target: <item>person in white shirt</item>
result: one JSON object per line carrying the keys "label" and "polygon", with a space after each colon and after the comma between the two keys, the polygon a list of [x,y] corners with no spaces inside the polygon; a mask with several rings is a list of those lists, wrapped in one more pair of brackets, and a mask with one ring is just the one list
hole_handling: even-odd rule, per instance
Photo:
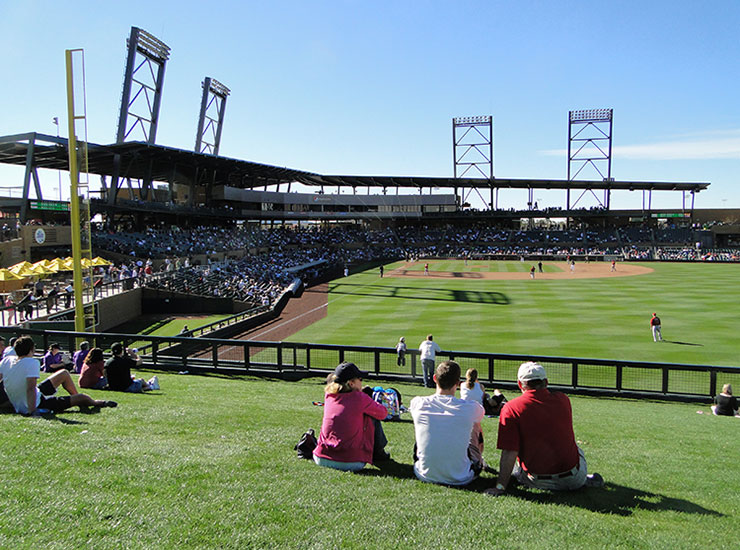
{"label": "person in white shirt", "polygon": [[442,351],[438,344],[433,341],[433,335],[429,334],[426,339],[420,344],[419,349],[421,355],[421,359],[423,371],[423,382],[425,387],[434,387],[432,379],[435,366],[436,354]]}
{"label": "person in white shirt", "polygon": [[459,364],[454,361],[445,361],[438,366],[433,376],[436,386],[435,394],[428,396],[418,396],[412,399],[409,408],[413,418],[415,434],[414,471],[417,478],[423,481],[448,485],[465,485],[474,480],[485,466],[482,456],[483,448],[483,439],[480,422],[484,415],[484,409],[480,403],[460,399],[454,396],[460,382],[461,371]]}
{"label": "person in white shirt", "polygon": [[[0,362],[0,379],[3,383],[8,397],[17,413],[36,417],[43,410],[58,412],[74,406],[87,407],[114,407],[118,404],[113,401],[96,400],[85,394],[79,393],[68,371],[61,370],[53,374],[37,386],[40,373],[40,362],[34,358],[35,347],[32,338],[28,336],[22,336],[16,340],[14,347],[17,357],[11,356],[7,357]],[[60,397],[54,395],[59,386],[63,386],[69,395]]]}

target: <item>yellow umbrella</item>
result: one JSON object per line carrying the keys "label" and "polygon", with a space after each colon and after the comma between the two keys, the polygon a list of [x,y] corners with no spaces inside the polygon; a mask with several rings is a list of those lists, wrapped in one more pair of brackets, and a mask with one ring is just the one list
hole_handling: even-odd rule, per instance
{"label": "yellow umbrella", "polygon": [[28,277],[38,276],[39,274],[32,264],[26,265],[28,266],[23,266],[19,269],[15,270],[16,269],[10,270],[14,273],[21,276]]}
{"label": "yellow umbrella", "polygon": [[63,271],[64,264],[64,260],[60,258],[54,258],[56,259],[50,261],[48,265],[48,267],[57,269],[57,271]]}
{"label": "yellow umbrella", "polygon": [[17,275],[7,269],[0,269],[0,292],[8,292],[22,288],[27,281],[27,279]]}
{"label": "yellow umbrella", "polygon": [[25,269],[32,266],[31,262],[26,261],[22,261],[17,264],[14,265],[7,269],[16,274]]}
{"label": "yellow umbrella", "polygon": [[99,257],[95,257],[92,261],[92,265],[95,266],[105,266],[112,265],[112,262],[109,261],[102,258],[98,256]]}

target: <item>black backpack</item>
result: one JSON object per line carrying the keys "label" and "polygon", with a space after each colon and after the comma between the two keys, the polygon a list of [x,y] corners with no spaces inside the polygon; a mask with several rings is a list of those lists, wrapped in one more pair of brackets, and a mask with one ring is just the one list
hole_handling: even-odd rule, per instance
{"label": "black backpack", "polygon": [[294,448],[297,452],[298,458],[313,460],[313,451],[317,445],[314,429],[310,429],[301,436],[299,441]]}

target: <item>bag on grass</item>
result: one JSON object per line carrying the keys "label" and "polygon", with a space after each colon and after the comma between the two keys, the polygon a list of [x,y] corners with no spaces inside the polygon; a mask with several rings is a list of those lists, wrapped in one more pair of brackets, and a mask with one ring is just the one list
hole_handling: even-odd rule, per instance
{"label": "bag on grass", "polygon": [[385,389],[380,386],[373,387],[373,394],[372,396],[375,401],[386,407],[388,413],[385,419],[386,421],[393,420],[400,420],[401,408],[401,396],[399,391],[393,388],[389,388]]}
{"label": "bag on grass", "polygon": [[297,457],[305,459],[313,459],[313,451],[317,445],[314,429],[308,429],[301,437],[299,441],[294,448],[297,452]]}

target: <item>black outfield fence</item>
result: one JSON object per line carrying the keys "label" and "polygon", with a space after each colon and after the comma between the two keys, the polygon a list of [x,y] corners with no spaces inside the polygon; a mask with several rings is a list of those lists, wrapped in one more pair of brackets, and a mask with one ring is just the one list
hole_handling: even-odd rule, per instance
{"label": "black outfield fence", "polygon": [[[7,339],[26,333],[34,338],[39,354],[53,342],[60,343],[64,351],[73,351],[80,340],[88,340],[93,345],[108,351],[114,342],[122,342],[127,347],[141,348],[145,367],[153,369],[196,373],[249,374],[293,378],[328,374],[342,361],[352,361],[373,378],[420,382],[422,378],[421,362],[417,350],[409,350],[404,365],[399,366],[395,349],[390,348],[283,342],[267,342],[208,338],[166,337],[105,333],[90,334],[58,331],[26,330],[10,327],[0,329],[0,334]],[[537,361],[546,368],[550,385],[566,392],[629,397],[647,397],[671,400],[688,400],[707,401],[720,392],[723,384],[732,383],[740,387],[740,367],[675,364],[581,358],[443,351],[436,360],[454,359],[460,363],[463,372],[471,367],[477,369],[480,378],[489,388],[516,389],[516,376],[519,365],[526,361]]]}

